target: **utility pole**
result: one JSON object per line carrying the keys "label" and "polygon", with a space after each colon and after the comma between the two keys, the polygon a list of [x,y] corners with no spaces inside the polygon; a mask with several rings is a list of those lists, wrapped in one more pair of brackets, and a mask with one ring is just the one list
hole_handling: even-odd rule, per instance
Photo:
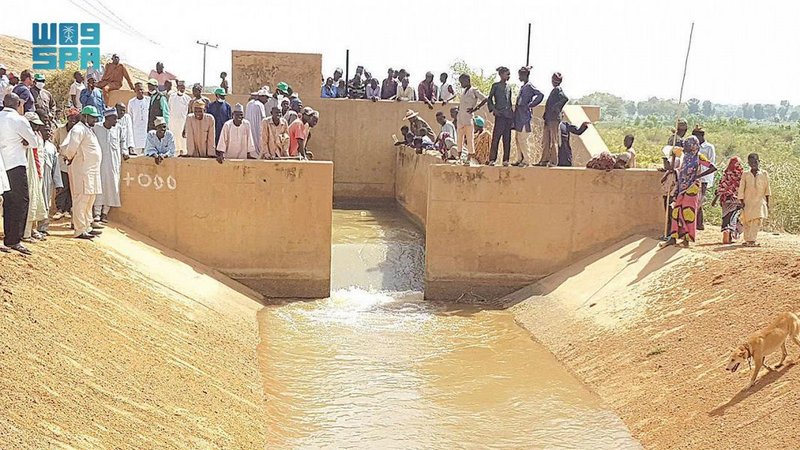
{"label": "utility pole", "polygon": [[205,79],[206,72],[206,52],[208,47],[218,48],[218,44],[211,44],[208,42],[202,42],[198,40],[196,43],[203,46],[203,62],[202,81],[203,89],[205,86],[206,77]]}

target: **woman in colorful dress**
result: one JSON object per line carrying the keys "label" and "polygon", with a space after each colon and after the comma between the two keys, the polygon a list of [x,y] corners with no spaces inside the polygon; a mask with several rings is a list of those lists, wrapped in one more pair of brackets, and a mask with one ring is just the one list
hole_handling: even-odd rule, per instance
{"label": "woman in colorful dress", "polygon": [[677,196],[673,206],[670,237],[662,246],[674,245],[681,239],[683,247],[688,247],[690,242],[696,241],[696,217],[699,204],[700,181],[702,177],[715,172],[717,168],[703,155],[699,153],[700,143],[696,136],[690,136],[683,141],[683,160],[679,169],[678,176]]}
{"label": "woman in colorful dress", "polygon": [[740,219],[742,204],[738,199],[737,195],[741,181],[743,172],[743,167],[741,159],[735,156],[730,159],[727,167],[724,172],[717,190],[716,196],[712,202],[712,206],[719,200],[722,211],[722,224],[721,228],[723,235],[723,244],[729,244],[737,240],[741,234],[742,230],[742,225]]}

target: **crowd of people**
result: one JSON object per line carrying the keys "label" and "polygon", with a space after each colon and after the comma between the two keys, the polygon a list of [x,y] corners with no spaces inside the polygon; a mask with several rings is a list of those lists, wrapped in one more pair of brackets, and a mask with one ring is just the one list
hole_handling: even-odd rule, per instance
{"label": "crowd of people", "polygon": [[[687,138],[688,124],[684,119],[680,119],[675,130],[664,148],[662,187],[666,218],[663,247],[679,244],[688,247],[696,238],[696,230],[704,230],[704,202],[706,197],[714,188],[717,156],[715,147],[706,140],[704,128],[697,124]],[[760,157],[756,152],[747,156],[749,171],[745,172],[741,158],[734,156],[729,159],[716,189],[712,205],[720,204],[722,211],[722,241],[726,244],[732,243],[743,237],[743,246],[757,246],[757,237],[764,219],[768,218],[770,190],[768,173],[760,168]]]}
{"label": "crowd of people", "polygon": [[[274,94],[267,85],[253,93],[246,105],[227,103],[227,74],[221,73],[222,87],[215,90],[213,101],[202,95],[202,86],[193,84],[191,94],[185,92],[186,83],[165,70],[159,61],[146,83],[133,82],[116,54],[104,68],[89,67],[86,73],[76,71],[68,93],[70,105],[63,114],[63,123],[58,118],[56,103],[47,88],[45,76],[24,70],[17,77],[0,64],[0,96],[3,108],[0,112],[0,189],[3,212],[3,252],[15,251],[28,255],[32,251],[25,245],[48,239],[50,220],[70,219],[75,239],[91,240],[101,235],[111,209],[120,207],[120,175],[122,161],[134,157],[152,157],[158,165],[166,158],[177,157],[215,158],[221,165],[227,159],[311,159],[313,155],[309,147],[312,128],[318,123],[319,113],[304,103],[286,82],[278,82]],[[125,80],[136,95],[126,103],[109,104],[110,92],[121,88]]]}
{"label": "crowd of people", "polygon": [[[101,234],[111,208],[120,206],[120,161],[137,156],[153,157],[156,163],[175,156],[226,159],[310,159],[310,131],[318,122],[320,113],[304,105],[286,82],[277,83],[274,93],[267,85],[252,93],[246,105],[227,103],[227,74],[223,72],[213,101],[203,95],[200,84],[193,85],[189,95],[184,81],[165,71],[163,63],[157,63],[146,85],[133,82],[115,54],[104,69],[90,67],[86,74],[76,72],[68,95],[73,106],[67,110],[65,124],[57,123],[55,102],[43,75],[23,70],[18,78],[0,64],[0,92],[5,93],[0,118],[0,190],[3,194],[4,244],[0,250],[31,254],[25,244],[47,239],[52,198],[56,209],[53,219],[71,218],[75,238],[91,240]],[[568,100],[561,86],[564,77],[558,72],[551,75],[552,89],[547,97],[530,82],[531,67],[521,67],[517,74],[522,84],[515,100],[511,94],[509,68],[498,67],[498,79],[486,94],[472,86],[469,74],[458,76],[459,94],[443,73],[437,86],[430,71],[415,92],[409,85],[409,73],[391,70],[381,84],[360,66],[347,84],[338,68],[322,87],[322,97],[380,100],[420,101],[432,108],[435,101],[446,104],[460,94],[459,105],[437,114],[438,134],[415,110],[408,109],[397,145],[406,145],[421,151],[433,151],[445,160],[471,165],[498,165],[499,144],[503,144],[502,166],[510,166],[512,130],[520,159],[512,165],[522,167],[530,165],[530,141],[533,108],[544,101],[542,154],[537,166],[572,166],[571,134],[584,134],[591,122],[575,126],[567,121],[562,111]],[[703,227],[703,201],[715,185],[716,155],[714,146],[705,140],[705,131],[698,125],[687,138],[688,123],[681,119],[664,149],[662,185],[666,219],[663,245],[689,245]],[[714,196],[723,209],[723,242],[730,243],[744,235],[745,245],[754,245],[763,219],[767,218],[770,192],[768,175],[760,167],[758,154],[748,155],[749,173],[737,156],[729,161]],[[626,135],[623,154],[602,153],[587,163],[588,168],[606,170],[636,167],[634,136]],[[136,95],[127,102],[107,107],[110,92],[121,88],[125,80]],[[475,113],[485,105],[494,118],[494,128],[488,131],[486,120]]]}

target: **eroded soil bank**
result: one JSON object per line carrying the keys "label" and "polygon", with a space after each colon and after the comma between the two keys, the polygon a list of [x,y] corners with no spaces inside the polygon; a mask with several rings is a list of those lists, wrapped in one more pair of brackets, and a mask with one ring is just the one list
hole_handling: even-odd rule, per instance
{"label": "eroded soil bank", "polygon": [[222,284],[208,270],[162,248],[150,247],[140,235],[125,236],[109,228],[97,244],[69,240],[69,231],[56,225],[49,241],[31,245],[35,255],[0,254],[0,448],[263,448],[266,434],[263,418],[263,399],[255,353],[258,340],[255,315],[261,306],[256,300]]}
{"label": "eroded soil bank", "polygon": [[[623,420],[646,448],[796,448],[800,439],[800,368],[790,364],[773,373],[763,370],[754,388],[743,390],[751,375],[746,366],[734,374],[724,371],[731,349],[785,311],[800,312],[800,238],[789,235],[761,235],[762,248],[751,249],[721,245],[718,231],[706,231],[693,248],[655,251],[656,241],[633,239],[600,255],[578,263],[506,299],[518,322],[524,326],[576,375],[601,396]],[[800,349],[789,343],[789,359],[800,357]],[[780,360],[780,352],[766,359],[772,366]]]}

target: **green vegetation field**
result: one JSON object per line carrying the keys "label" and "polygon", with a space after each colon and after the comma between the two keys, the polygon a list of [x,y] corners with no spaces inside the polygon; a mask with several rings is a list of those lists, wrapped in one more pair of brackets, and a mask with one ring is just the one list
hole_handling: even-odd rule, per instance
{"label": "green vegetation field", "polygon": [[[731,156],[737,155],[745,161],[748,153],[755,152],[761,156],[762,166],[769,173],[772,191],[770,217],[767,226],[773,230],[800,233],[800,122],[777,123],[751,122],[734,118],[693,121],[689,118],[690,129],[697,123],[702,123],[706,133],[706,139],[716,147],[718,172],[717,181]],[[670,135],[671,124],[666,121],[657,121],[649,117],[647,121],[601,122],[594,124],[607,145],[612,152],[621,151],[623,138],[628,133],[635,135],[634,147],[637,152],[637,163],[643,167],[661,167],[661,150]],[[709,206],[714,194],[707,196],[705,209],[707,220],[715,224],[720,223],[720,208]]]}

